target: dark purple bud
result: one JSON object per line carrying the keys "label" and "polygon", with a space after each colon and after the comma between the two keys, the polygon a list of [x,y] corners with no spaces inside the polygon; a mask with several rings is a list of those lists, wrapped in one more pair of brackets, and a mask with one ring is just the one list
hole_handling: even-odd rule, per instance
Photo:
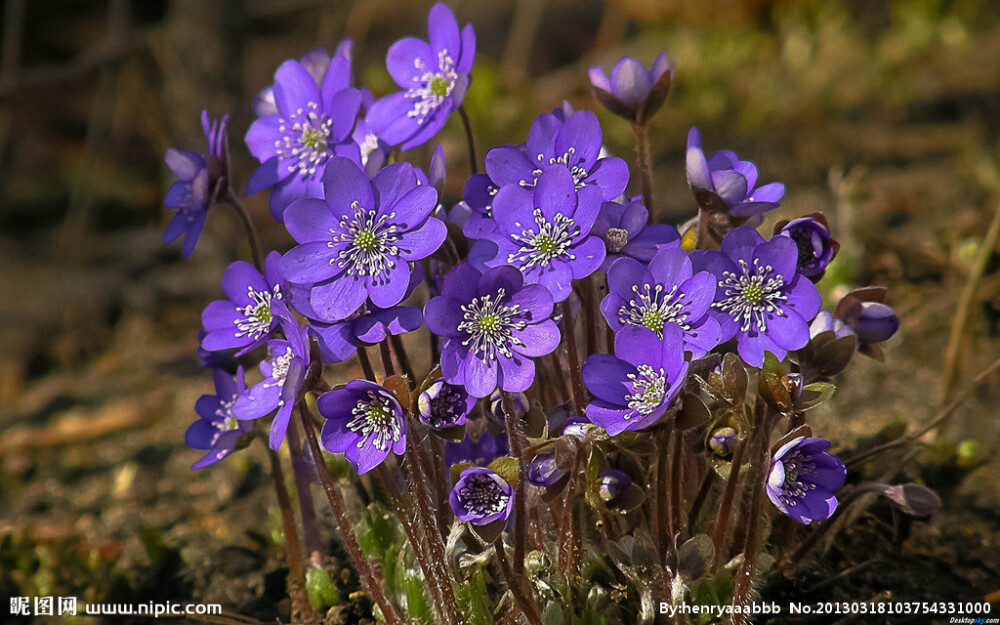
{"label": "dark purple bud", "polygon": [[418,418],[429,427],[435,430],[441,430],[464,424],[467,417],[475,405],[476,399],[470,396],[463,387],[446,383],[443,379],[438,379],[418,396]]}
{"label": "dark purple bud", "polygon": [[860,344],[871,344],[883,342],[892,337],[898,329],[900,322],[894,311],[890,306],[877,302],[862,302],[860,308],[856,315],[852,315],[845,320],[846,324],[856,333]]}
{"label": "dark purple bud", "polygon": [[730,457],[734,450],[736,443],[737,431],[731,427],[723,427],[714,431],[709,440],[709,446],[715,454],[721,457],[726,458]]}
{"label": "dark purple bud", "polygon": [[537,487],[548,487],[553,485],[566,475],[566,471],[559,468],[553,454],[542,453],[536,455],[532,460],[528,469],[527,475],[527,479],[529,483]]}
{"label": "dark purple bud", "polygon": [[799,272],[816,282],[823,276],[826,268],[836,255],[839,250],[839,243],[831,238],[829,229],[825,217],[820,213],[813,214],[791,221],[782,221],[775,225],[775,235],[789,237],[795,242],[798,249],[798,259],[797,264]]}
{"label": "dark purple bud", "polygon": [[[497,390],[492,393],[490,397],[490,410],[488,414],[495,420],[500,423],[505,423],[505,412],[503,399],[501,391]],[[509,393],[516,418],[522,418],[527,414],[529,407],[529,403],[525,394],[518,392]]]}
{"label": "dark purple bud", "polygon": [[461,472],[459,479],[452,490],[449,498],[449,502],[454,513],[459,520],[477,525],[486,525],[496,521],[505,520],[510,516],[513,506],[514,495],[512,486],[491,469],[480,467],[470,467]]}
{"label": "dark purple bud", "polygon": [[601,473],[596,484],[596,490],[599,496],[606,502],[612,502],[626,492],[633,483],[629,475],[621,471],[612,469]]}

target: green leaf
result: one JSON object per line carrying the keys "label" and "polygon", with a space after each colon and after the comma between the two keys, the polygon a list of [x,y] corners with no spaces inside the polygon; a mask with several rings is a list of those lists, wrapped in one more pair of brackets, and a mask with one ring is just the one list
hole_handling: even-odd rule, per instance
{"label": "green leaf", "polygon": [[814,383],[808,385],[803,388],[800,396],[796,401],[794,406],[796,411],[804,411],[812,408],[826,401],[833,395],[836,389],[836,385],[829,383]]}
{"label": "green leaf", "polygon": [[314,609],[325,613],[332,606],[337,605],[340,601],[339,594],[329,574],[324,568],[316,567],[310,567],[306,574],[306,587],[308,594],[309,600]]}
{"label": "green leaf", "polygon": [[512,485],[516,485],[519,478],[519,463],[518,459],[511,457],[505,456],[497,458],[489,464],[489,468],[499,475],[503,479]]}
{"label": "green leaf", "polygon": [[407,613],[410,619],[430,625],[433,621],[433,619],[427,598],[425,592],[427,585],[422,576],[415,571],[411,570],[407,570],[403,574],[404,579],[402,585],[407,601]]}
{"label": "green leaf", "polygon": [[476,566],[468,579],[459,583],[456,589],[456,599],[465,620],[466,625],[493,625],[494,621],[484,576],[480,568]]}

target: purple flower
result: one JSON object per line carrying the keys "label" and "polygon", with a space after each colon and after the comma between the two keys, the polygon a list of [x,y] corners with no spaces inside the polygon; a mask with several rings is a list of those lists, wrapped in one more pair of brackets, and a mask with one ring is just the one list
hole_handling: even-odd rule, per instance
{"label": "purple flower", "polygon": [[219,461],[235,450],[237,438],[253,429],[252,425],[238,420],[233,413],[233,406],[236,399],[246,391],[242,367],[238,368],[235,379],[223,370],[217,369],[213,371],[216,395],[202,395],[195,404],[195,410],[199,417],[187,430],[185,436],[186,444],[194,449],[210,451],[204,457],[192,465],[192,469],[200,469]]}
{"label": "purple flower", "polygon": [[[344,38],[338,45],[332,57],[325,49],[315,48],[299,59],[299,63],[311,76],[318,88],[323,86],[324,82],[329,80],[332,86],[343,88],[352,87],[351,66],[353,54],[353,40]],[[274,85],[269,85],[260,91],[253,101],[253,112],[258,117],[265,117],[271,115],[280,115],[275,96],[275,90]]]}
{"label": "purple flower", "polygon": [[498,388],[509,391],[525,391],[534,380],[535,367],[532,359],[552,352],[558,346],[560,335],[555,323],[550,319],[553,308],[553,297],[543,285],[524,285],[523,275],[512,267],[503,266],[481,273],[466,262],[451,270],[445,280],[444,294],[431,299],[425,306],[424,317],[429,330],[444,339],[441,348],[441,365],[444,378],[448,383],[462,385],[473,397],[486,397]]}
{"label": "purple flower", "polygon": [[862,302],[858,312],[847,317],[844,322],[857,334],[860,345],[874,344],[885,341],[892,337],[898,329],[900,322],[893,309],[889,306],[879,302]]}
{"label": "purple flower", "polygon": [[553,114],[543,113],[532,124],[527,142],[524,146],[509,145],[492,148],[485,156],[486,175],[497,189],[510,185],[531,189],[548,166],[556,166],[570,172],[576,188],[595,187],[601,191],[601,200],[610,201],[623,194],[629,178],[628,167],[622,159],[615,157],[601,158],[603,135],[596,116],[588,111],[577,111],[563,121]]}
{"label": "purple flower", "polygon": [[595,399],[586,407],[586,415],[595,424],[604,428],[608,434],[614,436],[626,430],[637,430],[651,426],[665,413],[680,390],[688,370],[688,362],[684,360],[683,341],[680,329],[673,326],[664,327],[662,340],[653,331],[643,327],[626,326],[615,335],[615,355],[597,354],[589,356],[582,369],[583,380]]}
{"label": "purple flower", "polygon": [[486,237],[498,247],[497,255],[485,264],[489,266],[510,265],[519,268],[527,282],[545,285],[558,303],[570,296],[572,280],[587,277],[601,266],[606,254],[604,242],[591,232],[601,206],[600,193],[595,189],[586,186],[575,192],[572,176],[562,167],[547,167],[535,186],[529,189],[516,185],[505,186],[495,195],[493,216],[497,224],[497,231]]}
{"label": "purple flower", "polygon": [[470,463],[481,466],[487,465],[497,458],[506,455],[508,451],[508,447],[506,433],[495,436],[484,430],[475,441],[468,435],[460,442],[447,442],[445,449],[445,459],[448,466],[463,463]]}
{"label": "purple flower", "polygon": [[389,49],[386,59],[388,71],[403,91],[392,94],[376,102],[368,113],[367,121],[380,130],[380,138],[392,145],[402,145],[402,150],[409,150],[426,142],[444,126],[450,114],[460,106],[468,87],[475,54],[475,35],[470,23],[460,31],[455,17],[450,8],[443,4],[437,4],[431,9],[428,19],[429,42],[415,38],[405,38],[398,41]]}
{"label": "purple flower", "polygon": [[798,257],[797,266],[800,273],[808,277],[815,282],[819,281],[825,273],[826,268],[836,255],[840,247],[839,243],[831,238],[827,221],[821,213],[814,213],[810,215],[790,221],[784,220],[777,223],[774,230],[775,236],[785,236],[790,238],[796,243],[798,250]]}
{"label": "purple flower", "polygon": [[321,435],[323,447],[330,452],[343,453],[359,474],[364,474],[380,464],[392,453],[403,454],[406,448],[407,426],[403,408],[391,392],[379,385],[365,380],[353,380],[343,389],[326,392],[317,401],[319,411],[326,419]]}
{"label": "purple flower", "polygon": [[325,164],[334,156],[348,157],[358,163],[362,162],[359,147],[351,138],[361,103],[361,92],[350,87],[350,60],[338,55],[329,62],[320,83],[310,72],[315,66],[309,68],[298,61],[288,60],[279,67],[274,76],[273,97],[278,111],[258,118],[246,133],[245,141],[252,154],[261,164],[248,181],[248,195],[274,186],[270,199],[270,209],[276,220],[283,223],[285,209],[296,199],[322,196],[323,190],[321,179]]}
{"label": "purple flower", "polygon": [[276,451],[283,442],[291,414],[310,361],[306,333],[296,322],[282,301],[272,300],[272,314],[278,318],[285,338],[267,341],[269,356],[259,364],[264,379],[250,388],[247,393],[239,397],[233,407],[234,414],[240,419],[257,419],[277,410],[270,429],[269,446]]}
{"label": "purple flower", "polygon": [[648,224],[648,212],[641,202],[641,197],[637,196],[623,203],[616,201],[604,202],[592,229],[592,233],[604,240],[607,252],[600,269],[606,273],[617,258],[630,257],[647,264],[657,252],[663,249],[679,247],[680,235],[673,226],[662,224]]}
{"label": "purple flower", "polygon": [[[308,333],[317,338],[323,360],[329,363],[341,362],[352,356],[360,344],[378,344],[391,335],[399,335],[418,330],[423,324],[422,311],[417,307],[397,305],[387,308],[380,308],[366,300],[359,309],[344,319],[332,320],[313,308],[310,297],[314,286],[285,283],[288,303],[298,312],[309,319]],[[406,300],[423,279],[422,265],[415,264],[410,276],[410,282],[402,299]]]}
{"label": "purple flower", "polygon": [[312,285],[310,303],[313,310],[327,320],[344,319],[357,311],[369,296],[375,307],[389,308],[399,303],[407,293],[411,274],[410,262],[427,257],[441,245],[447,234],[445,224],[429,215],[436,205],[437,193],[432,187],[420,184],[412,166],[406,163],[397,163],[384,168],[371,181],[354,161],[344,158],[330,159],[323,176],[324,199],[303,199],[293,203],[286,212],[286,227],[299,245],[284,255],[279,265],[282,274],[288,282]]}
{"label": "purple flower", "polygon": [[265,276],[246,262],[238,261],[231,264],[224,274],[222,286],[229,299],[214,301],[206,307],[202,314],[202,322],[206,333],[201,342],[201,347],[207,351],[239,350],[236,355],[241,355],[263,344],[278,324],[278,320],[272,313],[272,301],[282,300],[281,279],[277,267],[280,256],[277,252],[271,252],[265,260]]}
{"label": "purple flower", "polygon": [[442,379],[437,379],[418,395],[417,403],[418,409],[418,418],[429,427],[434,430],[442,430],[464,424],[478,401],[469,395],[463,387],[447,383]]}
{"label": "purple flower", "polygon": [[784,196],[784,184],[772,183],[754,189],[757,182],[757,170],[755,165],[748,161],[740,161],[734,152],[726,150],[717,152],[707,159],[701,147],[701,138],[697,128],[691,128],[688,137],[686,163],[688,181],[699,207],[706,211],[730,213],[735,216],[745,217],[758,216],[779,206],[779,200]]}
{"label": "purple flower", "polygon": [[628,474],[619,470],[612,469],[602,472],[599,476],[594,489],[604,502],[611,503],[623,495],[632,486],[632,480]]}
{"label": "purple flower", "polygon": [[[495,390],[489,397],[489,405],[490,409],[486,414],[498,423],[503,424],[506,422],[506,413],[503,401],[503,393],[499,390]],[[516,418],[520,419],[528,413],[530,407],[526,394],[519,392],[509,393]]]}
{"label": "purple flower", "polygon": [[769,351],[782,361],[788,351],[803,348],[809,341],[809,323],[820,309],[821,299],[815,285],[797,272],[798,248],[789,237],[775,237],[768,242],[751,226],[743,226],[727,233],[721,245],[721,251],[695,251],[690,255],[695,271],[707,270],[717,278],[716,300],[711,308],[722,329],[722,342],[737,336],[739,354],[748,365],[762,367],[765,351]]}
{"label": "purple flower", "polygon": [[537,487],[547,487],[552,486],[567,475],[567,471],[559,468],[555,458],[552,454],[546,453],[539,453],[533,457],[527,472],[527,479],[529,483]]}
{"label": "purple flower", "polygon": [[459,479],[452,490],[449,499],[452,510],[459,520],[479,526],[508,519],[513,509],[514,491],[512,486],[492,470],[482,467],[470,467],[461,472]]}
{"label": "purple flower", "polygon": [[834,332],[836,338],[853,335],[854,331],[841,320],[836,318],[830,311],[820,310],[810,324],[810,340],[822,332],[830,331]]}
{"label": "purple flower", "polygon": [[641,62],[631,57],[623,57],[614,65],[610,77],[598,66],[592,66],[589,71],[593,95],[611,112],[636,124],[645,125],[651,117],[664,103],[669,92],[673,77],[673,65],[669,63],[665,52],[660,52],[648,70]]}
{"label": "purple flower", "polygon": [[837,500],[834,492],[843,485],[846,475],[845,465],[835,457],[824,451],[830,447],[830,442],[821,438],[799,436],[779,448],[773,457],[766,487],[767,495],[781,512],[804,524],[829,518],[837,508]]}
{"label": "purple flower", "polygon": [[165,153],[166,164],[179,179],[168,190],[164,199],[164,206],[179,210],[164,232],[163,243],[167,245],[183,235],[182,257],[187,259],[194,250],[204,225],[209,207],[218,201],[225,190],[224,185],[228,185],[228,135],[227,131],[228,115],[215,122],[210,120],[207,111],[203,111],[201,120],[208,147],[206,156],[189,150],[170,148]]}
{"label": "purple flower", "polygon": [[615,262],[608,273],[608,294],[602,302],[600,308],[610,327],[616,331],[626,325],[647,327],[661,337],[668,323],[682,330],[685,350],[692,352],[694,358],[702,357],[719,343],[722,333],[719,323],[708,313],[716,296],[716,281],[714,276],[706,272],[693,273],[690,259],[684,250],[675,248],[661,251],[651,259],[648,266],[630,258],[624,258]]}

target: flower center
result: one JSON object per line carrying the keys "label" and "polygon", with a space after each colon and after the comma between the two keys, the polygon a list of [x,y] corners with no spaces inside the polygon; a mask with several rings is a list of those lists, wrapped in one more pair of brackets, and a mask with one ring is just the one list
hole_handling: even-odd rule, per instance
{"label": "flower center", "polygon": [[452,426],[465,415],[465,404],[461,394],[448,386],[444,386],[437,397],[433,398],[430,403],[430,409],[429,420],[432,427],[439,429]]}
{"label": "flower center", "polygon": [[369,133],[364,136],[363,142],[359,145],[362,161],[362,165],[367,165],[370,156],[372,152],[378,149],[379,145],[379,141],[378,136],[374,133]]}
{"label": "flower center", "polygon": [[524,346],[523,342],[513,335],[513,331],[523,330],[527,324],[525,320],[518,317],[522,314],[519,305],[506,305],[501,303],[506,293],[505,288],[499,288],[495,297],[489,294],[474,298],[469,304],[462,306],[463,320],[458,326],[458,330],[469,334],[462,344],[471,347],[472,351],[482,360],[495,359],[497,352],[508,358],[512,356],[511,346]]}
{"label": "flower center", "polygon": [[363,438],[357,444],[358,449],[362,448],[370,441],[373,446],[380,451],[387,451],[392,444],[400,440],[402,433],[400,423],[395,410],[395,400],[381,392],[367,391],[367,400],[359,400],[352,410],[353,419],[347,424],[347,428]]}
{"label": "flower center", "polygon": [[794,451],[780,459],[785,471],[785,478],[782,484],[779,499],[785,506],[793,507],[810,491],[815,490],[816,486],[813,482],[804,482],[798,478],[802,476],[808,477],[815,474],[815,463],[812,457],[805,455],[799,451]]}
{"label": "flower center", "polygon": [[646,416],[661,406],[666,395],[667,383],[664,368],[656,369],[649,365],[643,364],[637,367],[637,373],[630,373],[626,375],[631,381],[633,392],[626,396],[628,408],[632,411],[623,418],[627,421],[636,415]]}
{"label": "flower center", "polygon": [[309,102],[305,109],[300,108],[286,119],[279,118],[279,131],[283,136],[275,142],[276,154],[283,161],[290,161],[286,167],[289,173],[297,173],[305,177],[315,174],[332,154],[329,145],[333,129],[333,120],[328,116],[319,112],[319,105],[315,102]]}
{"label": "flower center", "polygon": [[556,214],[552,221],[545,218],[540,208],[534,208],[533,213],[535,224],[535,229],[524,228],[520,223],[515,224],[522,229],[521,233],[512,235],[512,240],[520,245],[519,250],[508,255],[506,262],[519,265],[523,270],[536,266],[545,267],[554,259],[562,257],[568,260],[575,260],[576,256],[568,251],[580,233],[580,228],[575,226],[572,218],[561,213]]}
{"label": "flower center", "polygon": [[416,118],[418,124],[422,124],[428,115],[434,111],[451,95],[458,80],[458,75],[455,69],[455,63],[447,50],[440,50],[438,54],[438,71],[433,71],[419,58],[414,59],[414,67],[422,74],[414,79],[418,86],[413,87],[406,91],[405,98],[414,100],[413,108],[406,114],[412,118]]}
{"label": "flower center", "polygon": [[679,285],[673,285],[668,292],[663,284],[643,284],[631,286],[635,297],[629,300],[628,304],[620,307],[618,312],[620,323],[645,327],[656,332],[658,337],[662,339],[663,335],[663,329],[667,323],[676,323],[685,331],[689,331],[692,327],[685,321],[689,313],[685,310],[684,293],[678,293]]}
{"label": "flower center", "polygon": [[350,215],[344,215],[339,224],[339,229],[333,227],[328,231],[332,236],[327,246],[331,248],[340,248],[338,255],[330,260],[330,264],[336,264],[350,275],[368,276],[379,276],[396,265],[399,250],[395,243],[398,239],[396,223],[387,223],[396,216],[394,212],[379,216],[375,210],[364,210],[357,201],[352,201],[351,208],[354,212]]}
{"label": "flower center", "polygon": [[275,285],[271,291],[257,291],[248,286],[248,295],[252,303],[244,307],[237,307],[237,311],[242,317],[234,321],[237,328],[235,336],[240,337],[248,336],[254,342],[270,331],[273,319],[271,308],[272,299],[282,299],[279,285]]}
{"label": "flower center", "polygon": [[284,384],[293,356],[292,350],[289,345],[283,354],[273,359],[272,366],[272,370],[271,377],[274,382],[268,383],[265,382],[265,386],[279,386]]}
{"label": "flower center", "polygon": [[798,254],[797,261],[797,265],[800,269],[808,267],[816,260],[818,256],[810,234],[801,230],[793,230],[790,235],[797,247]]}
{"label": "flower center", "polygon": [[233,413],[232,408],[238,396],[234,395],[227,401],[220,400],[219,405],[215,413],[218,419],[211,422],[216,431],[212,439],[211,443],[213,446],[224,432],[238,429],[239,425],[239,421]]}
{"label": "flower center", "polygon": [[510,497],[501,487],[496,478],[490,475],[480,474],[472,474],[463,479],[462,484],[457,493],[459,502],[469,511],[484,517],[499,513],[507,507]]}
{"label": "flower center", "polygon": [[628,231],[620,228],[609,228],[605,236],[606,246],[609,253],[618,253],[628,244]]}
{"label": "flower center", "polygon": [[723,279],[717,283],[724,298],[714,303],[713,307],[727,313],[735,320],[741,323],[740,331],[745,332],[753,329],[759,332],[767,332],[767,320],[769,315],[786,316],[780,304],[787,301],[787,296],[784,292],[785,280],[779,275],[773,274],[773,267],[769,265],[761,266],[755,259],[752,270],[746,261],[740,259],[741,273],[723,272]]}

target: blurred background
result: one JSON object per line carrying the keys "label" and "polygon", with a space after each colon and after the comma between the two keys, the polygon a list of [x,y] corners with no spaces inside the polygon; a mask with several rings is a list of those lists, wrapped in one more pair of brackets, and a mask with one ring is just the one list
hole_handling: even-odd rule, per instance
{"label": "blurred background", "polygon": [[[241,138],[253,118],[250,102],[283,60],[354,38],[356,80],[380,96],[395,89],[384,67],[385,50],[399,36],[425,36],[429,2],[377,0],[4,0],[0,52],[0,612],[8,596],[73,594],[86,601],[205,600],[266,619],[286,612],[279,526],[263,454],[252,449],[199,473],[188,468],[200,455],[182,444],[196,398],[212,388],[194,356],[202,306],[221,295],[220,278],[228,262],[247,253],[236,216],[225,206],[214,208],[193,258],[181,263],[179,244],[164,247],[160,239],[172,212],[161,205],[171,177],[162,160],[168,146],[204,151],[199,113],[228,114],[238,190],[254,167]],[[625,53],[648,63],[663,49],[676,65],[675,90],[651,128],[658,220],[678,224],[696,213],[684,176],[685,136],[692,124],[701,128],[707,153],[727,148],[758,164],[763,182],[784,181],[787,196],[768,222],[823,210],[844,249],[822,285],[829,309],[850,287],[883,284],[903,323],[883,365],[859,356],[841,380],[835,400],[810,415],[816,431],[846,448],[894,421],[926,422],[1000,354],[1000,256],[985,236],[1000,199],[1000,6],[994,0],[492,0],[452,2],[459,21],[474,23],[478,41],[474,79],[466,100],[480,154],[494,144],[523,141],[534,116],[563,102],[598,112],[609,151],[633,160],[629,125],[600,110],[589,94],[588,65],[610,66]],[[890,515],[868,520],[853,552],[849,539],[793,589],[836,599],[862,600],[888,589],[911,588],[907,598],[980,598],[1000,589],[999,383],[978,386],[909,471],[941,491],[947,505],[932,524],[912,533]],[[457,202],[469,168],[458,118],[439,137],[450,163],[445,198]],[[247,200],[267,248],[285,251],[292,241],[268,214],[265,193]],[[432,144],[406,155],[417,165],[426,165]]]}

